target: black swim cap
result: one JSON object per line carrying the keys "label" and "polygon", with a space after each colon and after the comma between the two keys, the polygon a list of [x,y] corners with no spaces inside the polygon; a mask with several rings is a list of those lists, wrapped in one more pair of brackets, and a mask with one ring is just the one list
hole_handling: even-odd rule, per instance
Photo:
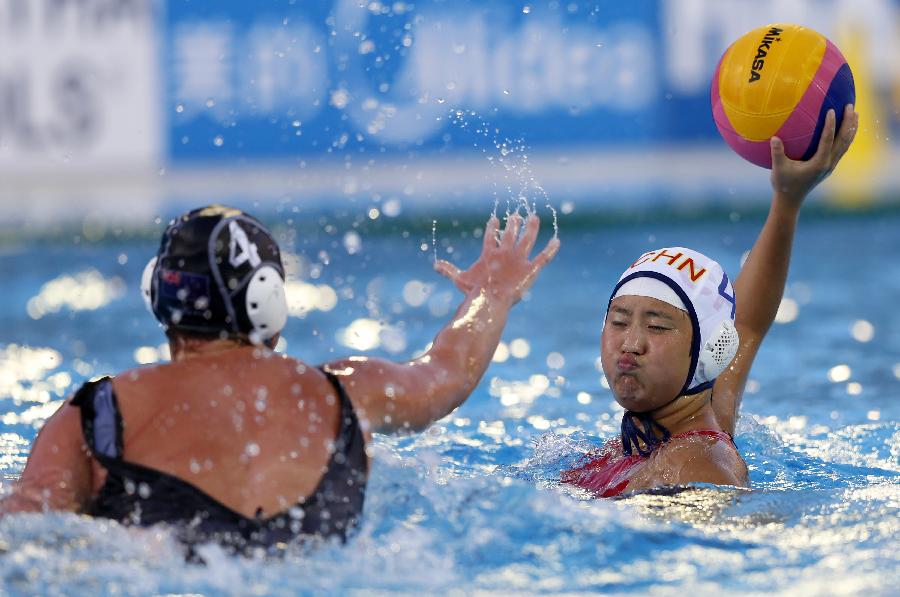
{"label": "black swim cap", "polygon": [[287,313],[284,295],[284,272],[279,247],[270,233],[257,219],[236,209],[217,204],[192,211],[171,221],[164,233],[156,259],[149,264],[145,280],[145,296],[154,315],[164,326],[205,335],[245,336],[256,342],[270,338],[280,331],[286,321]]}

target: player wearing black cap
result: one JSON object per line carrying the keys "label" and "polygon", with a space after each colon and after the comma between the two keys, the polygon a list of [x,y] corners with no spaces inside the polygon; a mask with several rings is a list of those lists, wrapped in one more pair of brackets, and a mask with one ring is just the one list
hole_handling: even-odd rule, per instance
{"label": "player wearing black cap", "polygon": [[528,259],[540,228],[537,216],[512,214],[503,233],[495,216],[486,223],[482,255],[466,272],[442,260],[435,264],[466,296],[452,320],[438,333],[426,355],[404,363],[355,356],[316,367],[269,350],[286,321],[283,268],[277,243],[259,221],[231,207],[211,206],[187,213],[167,226],[157,255],[146,267],[142,281],[143,296],[169,337],[173,361],[88,382],[44,424],[14,491],[0,504],[0,513],[44,509],[70,510],[113,519],[127,525],[170,524],[187,546],[213,539],[236,551],[273,548],[312,538],[346,538],[361,514],[369,467],[366,446],[373,432],[406,432],[420,429],[451,412],[468,397],[488,366],[511,308],[531,286],[542,267],[552,259],[560,243],[554,238],[534,260]]}

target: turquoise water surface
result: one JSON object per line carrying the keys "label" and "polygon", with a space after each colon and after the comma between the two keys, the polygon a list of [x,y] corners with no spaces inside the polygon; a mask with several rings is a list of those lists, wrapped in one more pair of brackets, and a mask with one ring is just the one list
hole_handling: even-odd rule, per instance
{"label": "turquoise water surface", "polygon": [[[413,437],[377,437],[364,521],[358,535],[346,546],[327,545],[312,552],[292,552],[277,560],[234,558],[212,545],[201,548],[207,567],[186,564],[165,529],[139,530],[68,514],[18,515],[0,520],[0,593],[48,595],[148,594],[266,595],[383,593],[514,594],[573,593],[680,595],[726,592],[736,595],[895,595],[900,577],[900,262],[900,216],[890,212],[858,217],[807,217],[801,222],[785,301],[751,374],[735,441],[750,466],[752,490],[706,487],[640,495],[621,500],[587,500],[558,485],[558,472],[617,432],[620,412],[598,372],[599,332],[607,297],[621,270],[645,249],[682,244],[717,257],[733,276],[762,222],[758,217],[586,225],[577,210],[560,219],[561,252],[512,315],[495,363],[462,408]],[[0,247],[0,267],[5,281],[0,298],[0,467],[4,489],[19,475],[38,427],[84,379],[164,359],[163,336],[138,296],[140,272],[155,249],[151,236],[77,233],[11,241]],[[462,265],[472,261],[480,245],[476,226],[441,216],[434,247],[429,225],[401,222],[369,230],[349,216],[300,227],[274,215],[265,219],[276,227],[289,253],[291,317],[284,334],[287,354],[315,363],[358,352],[405,360],[423,349],[454,310],[461,295],[430,269],[433,251]]]}

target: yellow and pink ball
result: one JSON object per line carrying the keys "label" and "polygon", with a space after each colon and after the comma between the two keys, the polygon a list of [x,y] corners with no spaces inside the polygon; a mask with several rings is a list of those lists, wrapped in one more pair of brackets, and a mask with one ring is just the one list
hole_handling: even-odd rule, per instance
{"label": "yellow and pink ball", "polygon": [[754,29],[743,36],[728,48],[720,60],[712,79],[711,90],[712,111],[717,128],[727,143],[741,156],[753,163],[771,169],[770,138],[777,135],[784,142],[785,152],[789,158],[807,160],[813,156],[817,148],[828,109],[835,109],[839,129],[845,105],[855,102],[854,80],[849,65],[835,45],[821,34],[811,29],[792,24],[774,24]]}

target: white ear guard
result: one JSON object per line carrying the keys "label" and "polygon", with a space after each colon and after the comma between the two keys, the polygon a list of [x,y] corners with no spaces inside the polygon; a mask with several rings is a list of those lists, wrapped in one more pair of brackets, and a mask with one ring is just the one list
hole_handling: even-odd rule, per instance
{"label": "white ear guard", "polygon": [[[250,341],[257,344],[267,341],[279,333],[287,322],[288,313],[284,282],[278,270],[270,265],[264,265],[255,271],[244,292],[246,314],[253,327],[248,334]],[[147,309],[156,316],[153,307],[153,278],[159,257],[153,257],[144,268],[141,279],[141,293]]]}
{"label": "white ear guard", "polygon": [[737,353],[739,346],[739,334],[730,318],[722,321],[718,328],[702,346],[700,351],[695,379],[701,383],[712,381],[718,377],[726,368]]}
{"label": "white ear guard", "polygon": [[141,278],[141,292],[145,305],[150,312],[153,313],[152,294],[152,280],[156,265],[158,261],[158,257],[154,256],[147,264],[144,269]]}
{"label": "white ear guard", "polygon": [[284,282],[276,269],[269,265],[264,265],[254,272],[245,292],[246,313],[254,328],[250,334],[251,341],[256,343],[268,340],[281,331],[287,320],[288,315]]}

